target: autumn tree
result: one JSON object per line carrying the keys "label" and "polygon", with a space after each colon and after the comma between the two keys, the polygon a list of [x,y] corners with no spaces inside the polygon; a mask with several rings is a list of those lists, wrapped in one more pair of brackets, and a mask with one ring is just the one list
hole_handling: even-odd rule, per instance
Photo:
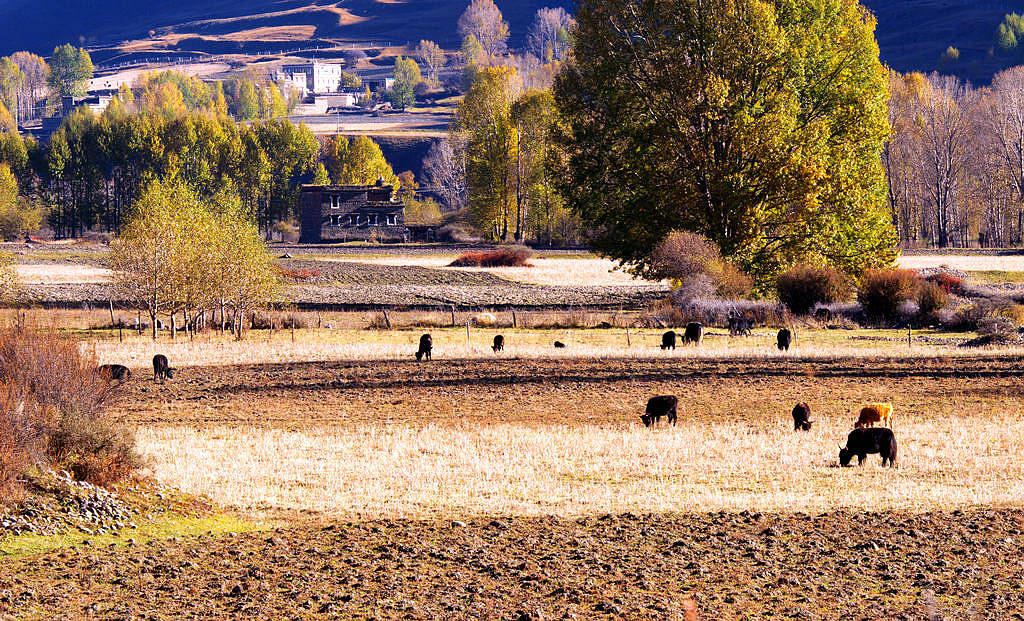
{"label": "autumn tree", "polygon": [[422,80],[420,68],[414,59],[397,56],[394,65],[394,83],[390,95],[392,105],[396,108],[402,110],[415,104],[415,88]]}
{"label": "autumn tree", "polygon": [[20,105],[19,98],[25,79],[25,74],[15,62],[9,57],[4,57],[0,59],[0,105],[3,105],[7,110],[17,114]]}
{"label": "autumn tree", "polygon": [[570,48],[570,33],[575,23],[571,16],[562,7],[556,8],[542,8],[538,10],[527,36],[527,46],[534,55],[548,63],[565,60]]}
{"label": "autumn tree", "polygon": [[54,49],[50,62],[48,82],[53,92],[57,97],[70,96],[82,96],[86,94],[88,82],[93,76],[94,68],[90,55],[86,50],[65,44]]}
{"label": "autumn tree", "polygon": [[17,114],[18,118],[23,121],[42,117],[43,108],[41,104],[46,98],[48,86],[47,81],[49,70],[44,58],[26,51],[20,51],[12,54],[10,58],[18,67],[24,76],[18,95],[19,107]]}
{"label": "autumn tree", "polygon": [[178,309],[178,292],[176,288],[182,279],[185,249],[188,245],[192,234],[187,223],[177,214],[196,213],[200,208],[198,198],[184,186],[155,183],[149,186],[135,205],[120,237],[111,244],[110,262],[115,289],[121,297],[137,308],[146,312],[150,318],[153,340],[157,339],[157,317],[173,313]]}
{"label": "autumn tree", "polygon": [[427,40],[421,40],[416,49],[416,54],[423,63],[427,71],[427,78],[432,86],[436,86],[439,82],[439,75],[440,69],[445,65],[445,54],[441,47],[435,42]]}
{"label": "autumn tree", "polygon": [[399,180],[385,158],[379,146],[370,138],[360,135],[351,141],[340,135],[328,139],[321,145],[320,156],[329,174],[332,183],[340,185],[372,185],[380,178],[388,185],[399,186]]}
{"label": "autumn tree", "polygon": [[490,56],[500,53],[504,51],[510,34],[508,25],[505,21],[501,12],[492,0],[472,0],[458,20],[458,32],[461,37],[465,38],[471,35],[481,44],[484,53]]}
{"label": "autumn tree", "polygon": [[641,270],[648,265],[651,250],[672,230],[687,230],[704,235],[717,245],[724,257],[755,277],[761,290],[770,288],[774,275],[801,260],[833,265],[852,273],[894,261],[896,240],[885,210],[885,184],[879,155],[889,130],[886,113],[887,83],[874,38],[875,19],[855,0],[641,0],[625,3],[608,0],[579,1],[572,59],[555,84],[556,101],[567,124],[565,143],[570,155],[563,188],[569,203],[594,231],[594,247]]}
{"label": "autumn tree", "polygon": [[521,92],[515,69],[502,66],[482,69],[458,109],[452,131],[454,140],[464,141],[466,148],[466,165],[469,199],[469,212],[475,226],[485,231],[495,240],[506,240],[515,214],[516,192],[516,162],[519,137],[512,116],[512,106]]}
{"label": "autumn tree", "polygon": [[18,184],[8,165],[0,163],[0,240],[22,240],[26,234],[34,233],[41,227],[41,211],[25,198],[19,196]]}
{"label": "autumn tree", "polygon": [[467,202],[467,191],[465,147],[461,140],[443,139],[434,142],[428,151],[422,164],[425,177],[431,188],[441,196],[445,205],[451,210],[461,209]]}

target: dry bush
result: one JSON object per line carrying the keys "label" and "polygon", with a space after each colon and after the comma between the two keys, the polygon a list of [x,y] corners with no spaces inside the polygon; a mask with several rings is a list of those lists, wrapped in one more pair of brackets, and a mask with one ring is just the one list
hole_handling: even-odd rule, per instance
{"label": "dry bush", "polygon": [[935,282],[929,281],[924,281],[920,286],[917,296],[917,302],[919,307],[919,311],[922,316],[932,316],[938,311],[944,308],[948,303],[948,293],[943,287]]}
{"label": "dry bush", "polygon": [[820,266],[804,263],[795,266],[779,275],[776,282],[776,287],[779,299],[796,315],[806,315],[817,305],[846,301],[852,297],[852,285],[848,277],[840,271],[828,266]]}
{"label": "dry bush", "polygon": [[45,455],[45,432],[49,425],[50,414],[29,397],[26,388],[0,382],[0,505],[6,504],[8,500],[16,499],[19,491],[18,479],[28,467]]}
{"label": "dry bush", "polygon": [[866,316],[872,320],[884,322],[898,318],[901,307],[907,302],[914,301],[920,288],[921,278],[917,272],[907,269],[873,269],[865,272],[861,279],[858,299]]}
{"label": "dry bush", "polygon": [[709,265],[720,261],[720,254],[718,248],[702,235],[684,231],[671,231],[653,250],[650,257],[650,271],[652,276],[658,279],[670,279],[683,283],[700,275],[707,275]]}
{"label": "dry bush", "polygon": [[[653,250],[650,257],[650,266],[645,272],[646,276],[653,279],[670,279],[676,283],[678,289],[707,289],[709,283],[715,295],[729,299],[750,297],[753,287],[753,280],[739,268],[722,258],[719,249],[710,241],[702,235],[684,231],[671,231]],[[706,294],[691,293],[688,297],[711,297]]]}
{"label": "dry bush", "polygon": [[510,246],[484,251],[469,251],[465,252],[449,264],[449,267],[530,267],[528,260],[532,255],[532,251],[526,247],[518,246]]}
{"label": "dry bush", "polygon": [[[8,402],[12,393],[17,395],[18,404],[12,411],[22,418],[16,420],[9,411],[6,424],[9,442],[26,442],[23,449],[31,453],[39,446],[45,446],[46,454],[53,467],[70,470],[84,480],[100,484],[110,484],[140,466],[131,435],[119,429],[104,417],[102,407],[109,392],[109,385],[101,378],[95,356],[84,354],[76,342],[63,338],[52,332],[12,329],[0,330],[0,383],[8,387]],[[27,435],[9,431],[15,426],[34,430]]]}

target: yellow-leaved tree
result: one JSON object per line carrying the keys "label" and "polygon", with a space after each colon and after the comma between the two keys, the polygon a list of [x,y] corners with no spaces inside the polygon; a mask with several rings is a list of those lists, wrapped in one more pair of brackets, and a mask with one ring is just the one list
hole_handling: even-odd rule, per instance
{"label": "yellow-leaved tree", "polygon": [[255,225],[245,213],[237,197],[223,193],[205,201],[186,186],[179,183],[154,182],[146,188],[134,206],[120,237],[112,243],[111,262],[115,287],[120,297],[149,315],[152,325],[152,335],[156,340],[158,316],[170,317],[172,338],[176,331],[175,317],[180,313],[184,316],[186,328],[196,326],[196,318],[220,307],[223,321],[225,307],[232,309],[239,327],[245,313],[274,300],[278,290],[278,280],[269,254]]}

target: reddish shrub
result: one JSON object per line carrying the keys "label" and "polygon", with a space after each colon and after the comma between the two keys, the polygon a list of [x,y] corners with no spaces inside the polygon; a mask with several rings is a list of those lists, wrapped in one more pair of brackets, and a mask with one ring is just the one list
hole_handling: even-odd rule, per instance
{"label": "reddish shrub", "polygon": [[451,267],[515,267],[519,266],[530,267],[528,260],[532,255],[532,251],[522,246],[512,246],[483,251],[469,251],[465,252],[448,265]]}
{"label": "reddish shrub", "polygon": [[108,421],[103,415],[102,406],[110,387],[101,377],[95,357],[83,353],[78,343],[51,332],[8,329],[0,331],[0,459],[0,486],[10,486],[11,476],[21,475],[27,463],[49,461],[51,466],[70,471],[80,478],[102,485],[111,483],[125,476],[140,465],[131,434]]}
{"label": "reddish shrub", "polygon": [[962,296],[964,292],[964,285],[963,280],[946,272],[938,272],[927,277],[926,280],[937,285],[947,294]]}
{"label": "reddish shrub", "polygon": [[322,272],[314,269],[296,269],[277,266],[278,273],[283,277],[295,281],[303,282],[313,280],[322,276]]}

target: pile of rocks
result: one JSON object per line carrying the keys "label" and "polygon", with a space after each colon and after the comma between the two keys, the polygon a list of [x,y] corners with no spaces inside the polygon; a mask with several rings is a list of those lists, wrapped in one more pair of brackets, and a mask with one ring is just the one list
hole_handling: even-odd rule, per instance
{"label": "pile of rocks", "polygon": [[50,472],[41,486],[46,493],[35,496],[5,513],[0,513],[0,536],[29,533],[41,535],[67,534],[76,530],[89,535],[115,534],[126,528],[136,528],[132,509],[112,492],[86,482],[77,481],[67,472],[54,473]]}

